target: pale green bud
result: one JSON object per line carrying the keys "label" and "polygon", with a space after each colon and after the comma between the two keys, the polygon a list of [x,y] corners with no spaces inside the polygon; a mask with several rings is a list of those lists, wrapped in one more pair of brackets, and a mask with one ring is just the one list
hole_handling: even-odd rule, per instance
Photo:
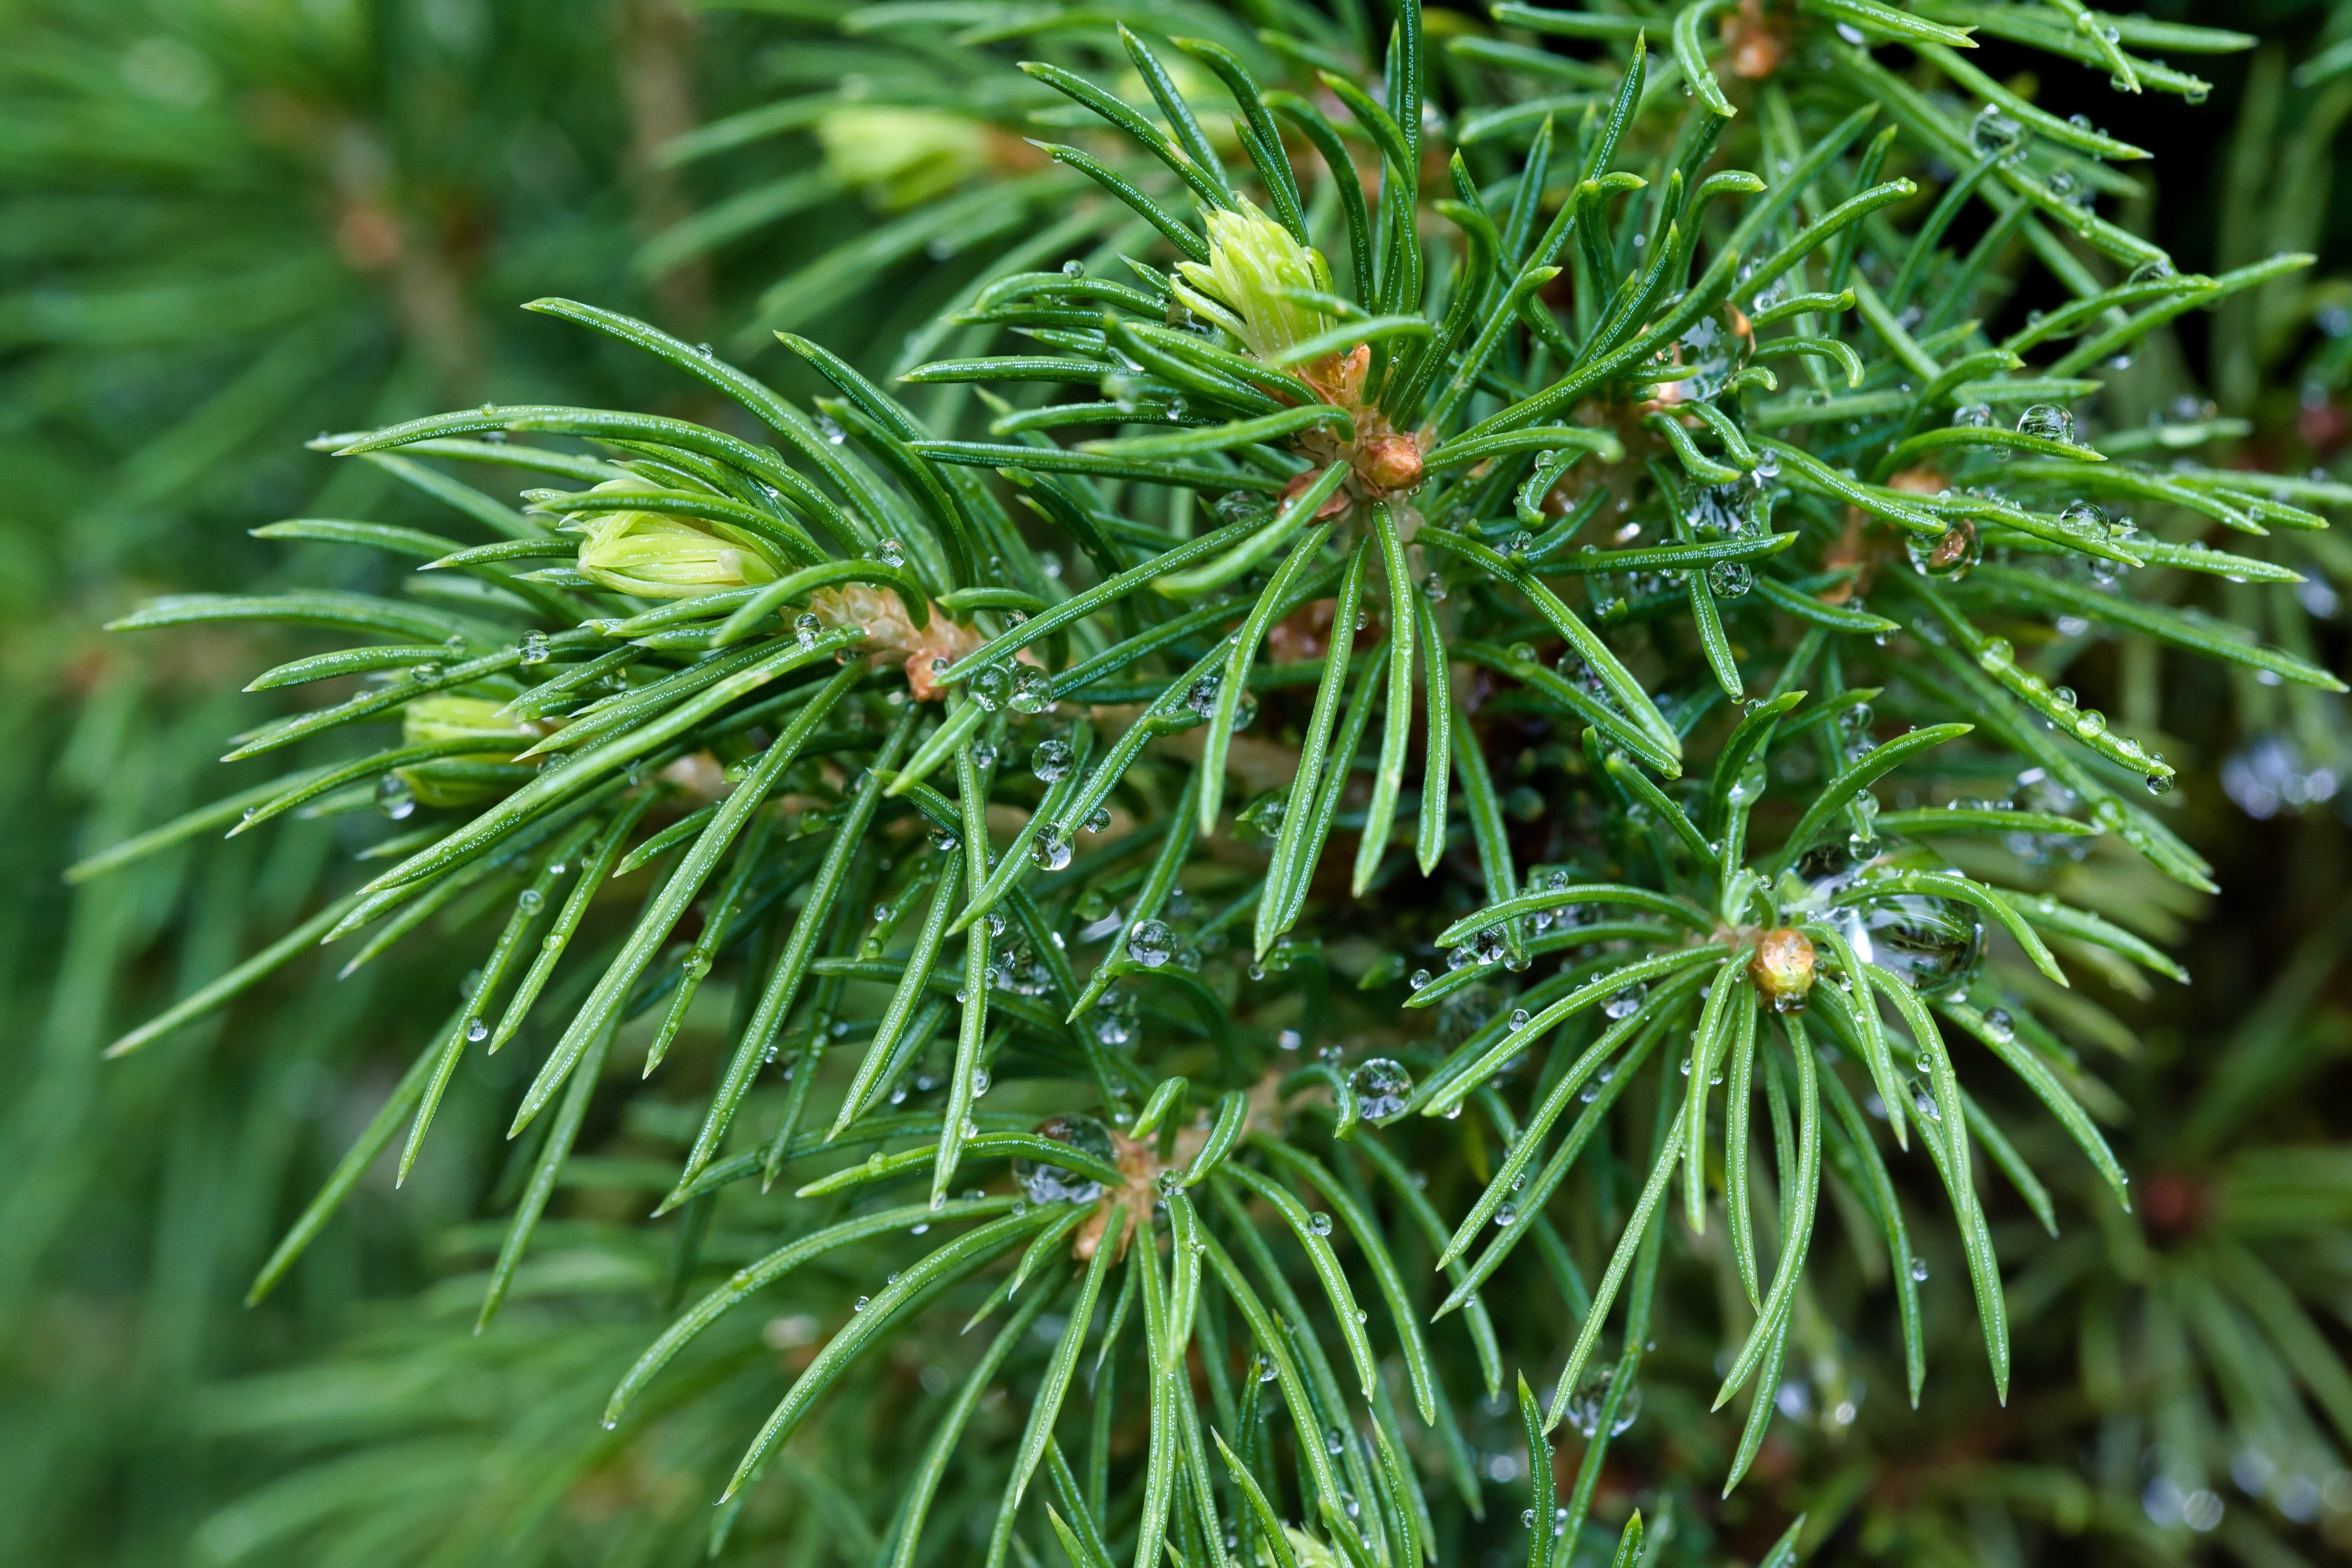
{"label": "pale green bud", "polygon": [[1283,1527],[1285,1535],[1299,1568],[1341,1568],[1339,1558],[1331,1547],[1296,1526],[1286,1522]]}
{"label": "pale green bud", "polygon": [[[500,713],[502,704],[496,700],[434,693],[407,702],[403,712],[404,742],[412,745],[480,740],[483,752],[444,760],[444,763],[477,762],[505,763],[534,742],[540,731]],[[453,807],[481,800],[496,788],[474,780],[449,777],[435,763],[394,770],[408,798],[428,807]]]}
{"label": "pale green bud", "polygon": [[1176,293],[1188,308],[1222,326],[1262,360],[1271,360],[1297,343],[1333,328],[1337,319],[1319,309],[1285,297],[1284,290],[1332,291],[1328,268],[1318,251],[1300,244],[1280,224],[1243,199],[1237,211],[1213,211],[1206,217],[1212,257],[1207,264],[1180,262]]}
{"label": "pale green bud", "polygon": [[411,700],[403,710],[404,741],[412,745],[476,739],[487,742],[485,752],[504,760],[530,744],[535,733],[512,718],[502,716],[502,704],[496,700],[434,693]]}
{"label": "pale green bud", "polygon": [[884,211],[903,211],[946,194],[988,169],[991,128],[969,118],[930,110],[875,106],[841,108],[827,114],[816,125],[827,173],[843,184],[864,192],[871,204]]}
{"label": "pale green bud", "polygon": [[[577,568],[603,586],[631,595],[657,598],[676,598],[769,583],[781,574],[764,552],[715,523],[706,526],[664,514],[627,511],[585,520]],[[614,481],[595,487],[599,492],[630,489],[633,481]]]}

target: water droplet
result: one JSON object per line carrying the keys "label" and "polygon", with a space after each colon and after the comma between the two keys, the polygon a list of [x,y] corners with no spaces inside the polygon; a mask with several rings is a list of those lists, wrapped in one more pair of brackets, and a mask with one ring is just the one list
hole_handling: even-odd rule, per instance
{"label": "water droplet", "polygon": [[835,418],[829,415],[820,415],[817,423],[818,428],[824,439],[830,445],[840,446],[845,441],[845,431]]}
{"label": "water droplet", "polygon": [[1015,678],[1009,697],[1010,705],[1014,710],[1025,714],[1034,714],[1051,705],[1053,699],[1053,679],[1044,669],[1025,665]]}
{"label": "water droplet", "polygon": [[405,819],[414,813],[416,804],[413,791],[405,779],[396,772],[383,774],[378,780],[374,791],[374,803],[378,811],[386,817],[395,821]]}
{"label": "water droplet", "polygon": [[[1053,1165],[1021,1158],[1013,1162],[1013,1173],[1032,1203],[1091,1202],[1102,1194],[1100,1181]],[[1115,1160],[1111,1133],[1098,1120],[1082,1114],[1071,1113],[1052,1118],[1035,1127],[1035,1135],[1107,1162]]]}
{"label": "water droplet", "polygon": [[1318,1211],[1310,1215],[1308,1222],[1308,1230],[1317,1237],[1328,1237],[1332,1232],[1332,1222],[1330,1216],[1326,1213]]}
{"label": "water droplet", "polygon": [[1030,853],[1034,863],[1042,869],[1051,872],[1062,871],[1070,864],[1073,853],[1072,847],[1066,836],[1056,826],[1049,826],[1031,843]]}
{"label": "water droplet", "polygon": [[543,663],[550,658],[550,651],[546,634],[536,629],[526,633],[520,645],[520,662],[529,667]]}
{"label": "water droplet", "polygon": [[870,558],[887,568],[898,569],[904,565],[904,548],[897,539],[885,538],[869,552]]}
{"label": "water droplet", "polygon": [[2030,406],[2020,416],[2015,427],[2018,434],[2052,441],[2071,444],[2074,441],[2075,432],[2074,418],[2066,409],[2053,404],[2036,404]]}
{"label": "water droplet", "polygon": [[814,648],[823,624],[814,613],[803,612],[795,617],[793,624],[796,640],[803,650]]}
{"label": "water droplet", "polygon": [[1970,140],[1979,153],[1982,154],[2016,146],[2023,135],[2023,129],[2019,121],[2003,113],[1993,105],[1986,104],[1976,115],[1970,125]]}
{"label": "water droplet", "polygon": [[1639,1009],[1646,996],[1647,985],[1638,984],[1616,992],[1604,1002],[1601,1009],[1605,1016],[1612,1019],[1622,1019],[1631,1016]]}
{"label": "water droplet", "polygon": [[466,1026],[465,1035],[467,1041],[478,1043],[487,1038],[489,1032],[488,1026],[481,1017],[476,1016],[469,1019]]}
{"label": "water droplet", "polygon": [[1013,677],[1005,668],[1000,665],[984,667],[973,674],[967,685],[967,693],[984,711],[995,711],[1005,704],[1013,687]]}
{"label": "water droplet", "polygon": [[1911,1263],[1909,1271],[1911,1279],[1916,1282],[1925,1282],[1929,1277],[1929,1268],[1924,1258],[1915,1257]]}
{"label": "water droplet", "polygon": [[2077,500],[2069,503],[2058,515],[2058,525],[2068,533],[2078,537],[2095,540],[2105,538],[2112,528],[2108,515],[2102,508],[2086,500]]}
{"label": "water droplet", "polygon": [[1127,938],[1127,951],[1129,957],[1147,967],[1158,968],[1165,964],[1173,954],[1175,946],[1173,933],[1168,925],[1159,920],[1147,920],[1139,922],[1129,930]]}
{"label": "water droplet", "polygon": [[1979,536],[1973,521],[1962,519],[1952,521],[1941,533],[1932,536],[1911,534],[1906,540],[1906,553],[1916,571],[1933,579],[1959,582],[1982,556]]}
{"label": "water droplet", "polygon": [[1423,968],[1414,970],[1409,979],[1410,988],[1417,992],[1431,984],[1432,977],[1429,971]]}
{"label": "water droplet", "polygon": [[1073,749],[1068,741],[1056,737],[1050,737],[1039,742],[1032,751],[1030,761],[1031,771],[1039,781],[1049,784],[1057,782],[1068,773],[1074,760]]}
{"label": "water droplet", "polygon": [[[1597,1436],[1614,1381],[1615,1368],[1603,1367],[1586,1373],[1568,1402],[1564,1419],[1588,1439]],[[1628,1386],[1620,1400],[1609,1430],[1612,1436],[1622,1435],[1638,1418],[1643,1405],[1642,1387],[1637,1382]]]}
{"label": "water droplet", "polygon": [[1717,562],[1707,571],[1707,584],[1713,595],[1719,598],[1739,597],[1750,592],[1753,586],[1753,571],[1744,562]]}
{"label": "water droplet", "polygon": [[545,902],[544,895],[536,887],[524,889],[518,896],[517,903],[520,912],[526,915],[534,915],[541,910]]}
{"label": "water droplet", "polygon": [[1391,1058],[1372,1058],[1361,1063],[1349,1075],[1348,1087],[1357,1101],[1358,1114],[1363,1120],[1377,1125],[1389,1122],[1403,1113],[1415,1088],[1408,1069]]}

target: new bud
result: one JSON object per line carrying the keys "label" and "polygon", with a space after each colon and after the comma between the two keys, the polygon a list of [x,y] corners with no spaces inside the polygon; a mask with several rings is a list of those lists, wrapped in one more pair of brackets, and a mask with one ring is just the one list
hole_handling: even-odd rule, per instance
{"label": "new bud", "polygon": [[1178,264],[1175,292],[1186,306],[1228,331],[1261,360],[1274,360],[1295,344],[1332,328],[1336,319],[1319,309],[1289,297],[1295,291],[1329,293],[1332,283],[1322,256],[1299,243],[1283,226],[1244,200],[1238,211],[1213,210],[1206,218],[1211,252],[1208,265],[1188,261]]}
{"label": "new bud", "polygon": [[1782,927],[1765,931],[1750,962],[1749,972],[1758,988],[1776,1013],[1794,1013],[1803,1011],[1814,980],[1816,955],[1811,940],[1796,929]]}
{"label": "new bud", "polygon": [[[676,598],[764,584],[779,576],[778,569],[761,551],[740,540],[679,518],[643,511],[625,511],[586,520],[577,563],[578,570],[604,587],[640,597]],[[613,481],[595,487],[596,493],[641,488],[633,481]]]}
{"label": "new bud", "polygon": [[1410,489],[1419,484],[1423,473],[1423,457],[1418,443],[1410,436],[1392,434],[1368,440],[1360,448],[1355,461],[1358,471],[1370,485],[1386,492]]}
{"label": "new bud", "polygon": [[392,775],[415,803],[436,808],[461,805],[486,798],[495,787],[460,774],[465,763],[506,763],[537,739],[537,731],[502,714],[499,701],[435,693],[407,702],[403,712],[403,742],[411,745],[480,740],[483,751],[394,770]]}
{"label": "new bud", "polygon": [[824,116],[816,126],[826,174],[845,186],[862,191],[870,205],[882,212],[901,212],[944,195],[989,168],[990,132],[985,124],[963,116],[918,109],[860,106],[837,109]]}

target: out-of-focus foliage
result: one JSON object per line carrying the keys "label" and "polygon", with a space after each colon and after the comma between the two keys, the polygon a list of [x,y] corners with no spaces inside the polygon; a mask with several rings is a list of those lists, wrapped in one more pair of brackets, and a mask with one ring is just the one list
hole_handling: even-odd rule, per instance
{"label": "out-of-focus foliage", "polygon": [[597,398],[646,391],[637,367],[517,314],[513,303],[554,280],[698,331],[727,287],[702,267],[646,285],[630,267],[638,245],[691,210],[694,197],[656,151],[745,88],[726,18],[699,22],[665,0],[583,5],[461,0],[21,0],[0,7],[0,1055],[9,1084],[0,1128],[0,1561],[175,1562],[193,1523],[263,1463],[215,1461],[188,1399],[202,1382],[331,1342],[369,1296],[406,1291],[466,1196],[452,1190],[387,1215],[368,1263],[340,1250],[280,1311],[247,1313],[233,1284],[268,1247],[272,1208],[338,1145],[382,1037],[404,1015],[401,987],[306,980],[231,1029],[198,1032],[173,1053],[109,1070],[95,1054],[123,1019],[232,963],[251,932],[301,904],[335,849],[322,828],[257,855],[234,844],[173,857],[117,884],[70,888],[59,877],[80,844],[106,842],[216,787],[217,678],[265,645],[236,634],[150,650],[94,629],[154,584],[249,585],[279,572],[364,584],[366,566],[321,552],[293,562],[245,531],[276,518],[380,507],[392,485],[382,472],[324,473],[300,437],[530,386]]}

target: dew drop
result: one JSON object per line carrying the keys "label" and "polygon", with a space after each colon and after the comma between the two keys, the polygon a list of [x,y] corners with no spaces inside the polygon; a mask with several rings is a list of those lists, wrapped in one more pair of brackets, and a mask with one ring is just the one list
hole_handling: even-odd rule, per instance
{"label": "dew drop", "polygon": [[1062,871],[1070,864],[1073,854],[1072,847],[1066,836],[1057,827],[1049,826],[1031,844],[1030,852],[1033,862],[1040,868],[1051,872]]}
{"label": "dew drop", "polygon": [[1040,742],[1033,750],[1030,758],[1031,772],[1039,781],[1049,784],[1057,782],[1068,773],[1074,761],[1073,748],[1068,741],[1056,737],[1051,737]]}
{"label": "dew drop", "polygon": [[395,821],[404,820],[414,814],[416,803],[413,791],[405,779],[396,772],[384,774],[378,779],[374,791],[374,803],[378,811],[386,817]]}

